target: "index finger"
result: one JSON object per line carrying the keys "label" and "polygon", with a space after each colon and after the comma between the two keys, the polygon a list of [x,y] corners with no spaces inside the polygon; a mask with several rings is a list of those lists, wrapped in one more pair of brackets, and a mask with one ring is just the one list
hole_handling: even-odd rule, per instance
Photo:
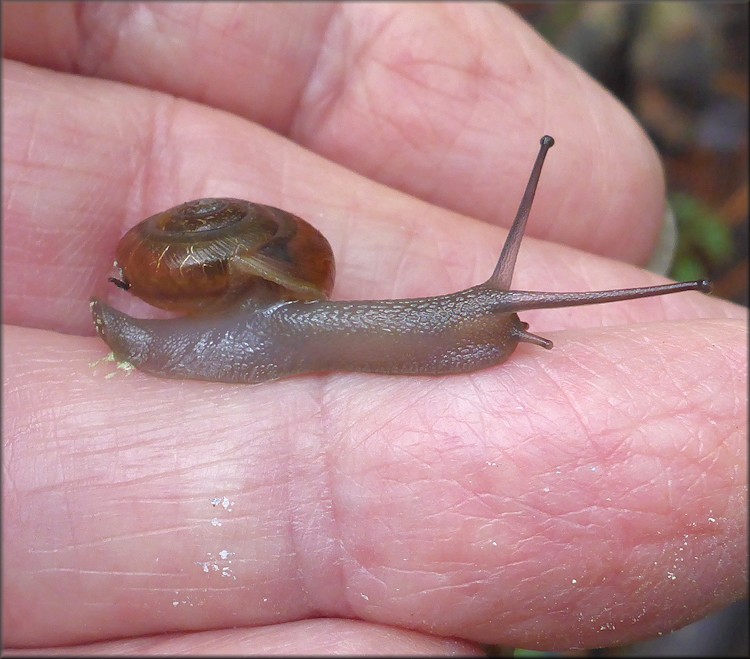
{"label": "index finger", "polygon": [[462,378],[394,378],[354,374],[282,381],[256,387],[230,387],[191,382],[165,382],[136,373],[110,379],[88,365],[101,352],[91,339],[7,327],[5,432],[7,461],[3,510],[6,532],[7,642],[26,646],[90,642],[135,635],[259,625],[323,616],[354,618],[470,640],[539,648],[600,647],[672,629],[743,596],[747,586],[747,491],[744,466],[747,458],[745,333],[739,321],[652,324],[645,339],[640,328],[570,333],[557,349]]}
{"label": "index finger", "polygon": [[[124,81],[173,93],[230,111],[267,126],[309,148],[374,179],[444,207],[494,223],[507,225],[519,200],[503,191],[522,187],[527,143],[547,132],[570,154],[567,168],[551,165],[546,176],[551,195],[538,208],[542,220],[529,229],[531,234],[634,263],[646,263],[653,248],[664,212],[664,186],[660,163],[646,136],[626,110],[593,80],[548,45],[509,9],[496,5],[349,5],[247,5],[98,4],[7,7],[6,54],[29,62]],[[571,186],[570,166],[577,174]]]}

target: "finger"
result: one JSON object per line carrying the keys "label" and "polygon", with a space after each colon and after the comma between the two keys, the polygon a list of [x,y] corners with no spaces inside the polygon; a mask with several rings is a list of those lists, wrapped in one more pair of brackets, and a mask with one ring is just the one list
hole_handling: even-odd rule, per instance
{"label": "finger", "polygon": [[485,656],[485,652],[475,645],[455,640],[435,637],[411,631],[353,620],[321,619],[272,625],[254,628],[175,634],[161,634],[157,636],[102,642],[58,648],[50,647],[21,650],[4,650],[4,656],[107,656],[118,654],[145,656],[156,655],[185,655],[220,656],[253,655],[313,655],[324,656],[337,654],[370,656],[374,655]]}
{"label": "finger", "polygon": [[252,388],[169,382],[138,374],[105,379],[106,368],[88,366],[102,352],[94,340],[13,328],[5,329],[5,593],[17,605],[3,609],[9,646],[83,643],[130,635],[270,624],[313,616],[355,618],[475,641],[544,648],[607,646],[679,627],[744,595],[747,569],[746,464],[746,323],[738,321],[651,323],[646,334],[633,327],[564,333],[553,352],[526,349],[504,366],[459,378],[394,378],[355,374],[299,378]]}
{"label": "finger", "polygon": [[[92,293],[102,294],[119,237],[141,219],[181,202],[203,196],[233,196],[278,206],[308,219],[330,239],[336,255],[338,278],[334,294],[339,299],[395,298],[449,293],[484,281],[492,271],[504,236],[497,230],[415,200],[349,172],[243,120],[147,92],[102,81],[81,79],[11,63],[6,68],[6,119],[3,267],[6,285],[3,303],[6,322],[82,334],[93,332],[87,302]],[[514,284],[518,289],[577,290],[643,285],[658,281],[651,275],[571,251],[530,242],[522,248]],[[650,306],[608,305],[581,314],[581,324],[594,317],[599,325],[607,315],[657,309],[662,302],[642,302]],[[695,314],[695,305],[679,295],[673,316]],[[124,295],[114,299],[125,309],[145,311]],[[727,313],[705,300],[707,316]],[[207,157],[219,144],[225,145],[217,157]],[[538,195],[540,200],[552,193],[543,186]],[[543,217],[534,207],[532,224]],[[558,311],[560,319],[574,317]],[[641,315],[642,319],[666,317]]]}
{"label": "finger", "polygon": [[342,10],[334,4],[296,5],[217,6],[211,3],[197,3],[178,9],[167,4],[151,5],[93,3],[83,6],[62,2],[22,6],[8,6],[4,13],[3,56],[42,67],[127,82],[135,86],[164,91],[243,116],[282,133],[289,130],[295,107],[303,93],[332,15]]}
{"label": "finger", "polygon": [[[661,227],[664,211],[664,187],[660,163],[651,145],[630,114],[606,91],[553,49],[509,9],[496,5],[356,5],[281,6],[141,5],[12,6],[7,10],[6,55],[55,68],[119,80],[176,94],[236,113],[263,124],[356,171],[432,203],[507,227],[521,195],[506,189],[519,190],[526,175],[529,143],[550,132],[569,156],[565,164],[550,164],[545,176],[551,195],[540,202],[543,219],[529,229],[531,234],[634,263],[647,263]],[[50,35],[39,39],[39,25]]]}

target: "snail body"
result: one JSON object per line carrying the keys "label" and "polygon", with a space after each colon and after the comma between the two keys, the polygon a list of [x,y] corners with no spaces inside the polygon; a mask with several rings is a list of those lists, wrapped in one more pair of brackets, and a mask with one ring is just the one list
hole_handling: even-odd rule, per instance
{"label": "snail body", "polygon": [[366,301],[333,301],[328,299],[334,280],[333,256],[327,241],[304,220],[279,209],[234,199],[204,199],[188,202],[143,221],[124,236],[117,248],[118,277],[109,280],[157,307],[188,313],[185,317],[163,320],[136,319],[95,299],[90,302],[95,328],[118,360],[160,377],[236,383],[256,383],[308,372],[353,371],[391,374],[446,374],[472,372],[505,361],[521,341],[552,349],[552,342],[529,332],[516,313],[523,310],[603,303],[691,290],[710,291],[710,283],[704,280],[647,287],[583,293],[551,293],[509,290],[516,258],[546,153],[555,141],[545,135],[518,212],[492,276],[485,283],[448,295],[398,300]]}

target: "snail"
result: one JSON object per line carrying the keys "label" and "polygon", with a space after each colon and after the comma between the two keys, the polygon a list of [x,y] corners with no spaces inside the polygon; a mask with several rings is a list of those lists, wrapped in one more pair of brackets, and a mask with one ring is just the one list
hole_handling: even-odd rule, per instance
{"label": "snail", "polygon": [[237,383],[257,383],[309,372],[352,371],[391,374],[448,374],[472,372],[506,361],[520,341],[551,349],[552,341],[528,332],[516,313],[523,310],[605,303],[693,290],[711,292],[710,281],[700,280],[637,288],[593,292],[559,293],[509,290],[518,252],[546,154],[555,141],[545,135],[518,211],[491,277],[484,283],[453,294],[401,300],[333,301],[328,299],[333,285],[334,261],[329,242],[304,220],[277,208],[231,198],[207,198],[188,202],[150,217],[126,233],[117,247],[115,264],[120,275],[109,280],[155,306],[188,314],[179,318],[154,320],[133,318],[96,299],[90,300],[95,329],[119,361],[159,377]]}

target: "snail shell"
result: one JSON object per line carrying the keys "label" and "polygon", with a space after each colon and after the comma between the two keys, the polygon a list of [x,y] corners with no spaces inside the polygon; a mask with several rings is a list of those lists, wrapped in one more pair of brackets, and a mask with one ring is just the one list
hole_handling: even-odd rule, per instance
{"label": "snail shell", "polygon": [[115,264],[120,276],[112,281],[152,305],[164,309],[192,314],[211,309],[223,308],[252,298],[258,302],[273,300],[308,300],[329,299],[335,276],[334,257],[329,243],[317,230],[304,220],[290,213],[273,207],[231,198],[204,198],[187,202],[151,216],[128,231],[118,244]]}

